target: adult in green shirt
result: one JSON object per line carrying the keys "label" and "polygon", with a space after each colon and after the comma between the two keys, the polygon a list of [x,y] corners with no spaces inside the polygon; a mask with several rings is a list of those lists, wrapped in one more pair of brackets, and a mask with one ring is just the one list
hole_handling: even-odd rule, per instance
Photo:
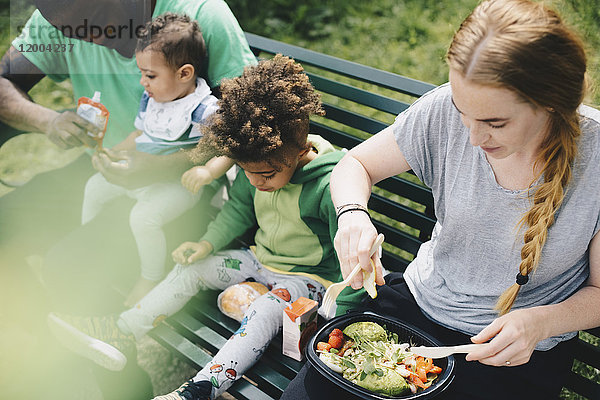
{"label": "adult in green shirt", "polygon": [[[45,76],[57,81],[71,79],[75,99],[84,96],[91,97],[96,90],[102,93],[101,100],[111,113],[104,142],[107,148],[119,142],[135,128],[133,124],[143,89],[139,82],[141,76],[135,61],[136,28],[152,18],[167,11],[187,14],[198,21],[207,45],[208,61],[202,74],[217,95],[221,79],[240,75],[245,66],[256,62],[237,21],[223,0],[39,0],[36,10],[0,62],[0,121],[7,125],[0,128],[0,145],[13,135],[7,128],[11,127],[23,132],[41,132],[61,148],[68,148],[94,144],[86,131],[95,129],[71,111],[58,112],[33,102],[27,93]],[[35,334],[44,321],[47,303],[31,301],[41,291],[25,264],[25,256],[32,254],[45,255],[48,249],[62,246],[54,254],[73,247],[74,237],[97,253],[79,260],[78,272],[103,263],[110,268],[113,260],[125,258],[119,253],[98,250],[98,245],[107,248],[116,242],[124,249],[135,250],[128,235],[107,236],[96,242],[88,239],[97,237],[105,225],[122,227],[122,232],[128,232],[127,219],[121,211],[128,209],[126,204],[115,205],[84,230],[79,227],[84,182],[95,172],[87,152],[64,168],[36,176],[26,184],[0,198],[0,291],[2,304],[13,304],[2,311],[3,319],[25,321],[26,328]],[[129,169],[115,163],[98,164],[97,168],[111,181],[133,187],[179,175],[191,166],[185,154],[181,152],[168,156],[151,156],[131,151]],[[167,226],[167,234],[176,233],[169,241],[178,244],[185,238],[194,237],[188,230],[195,230],[199,238],[203,228],[196,217],[199,213],[197,208]],[[66,282],[87,281],[72,273],[63,277]],[[141,392],[138,387],[131,395],[120,393],[125,398],[137,398]],[[92,281],[94,287],[102,287],[102,282]],[[112,398],[106,391],[103,397]]]}
{"label": "adult in green shirt", "polygon": [[[101,100],[110,113],[104,145],[110,147],[123,140],[134,128],[133,124],[143,89],[139,82],[141,76],[135,61],[136,29],[150,19],[167,11],[184,13],[197,20],[202,30],[208,53],[208,62],[201,74],[209,83],[214,93],[218,94],[221,78],[240,76],[244,67],[256,62],[239,25],[224,0],[98,0],[91,2],[80,0],[36,0],[38,7],[0,62],[0,120],[9,126],[25,132],[41,132],[62,148],[67,148],[93,144],[87,133],[96,129],[72,111],[59,112],[33,102],[26,93],[45,76],[57,81],[69,78],[72,83],[75,100],[81,96],[91,97],[96,90],[102,92]],[[29,254],[43,254],[59,239],[79,225],[83,186],[88,177],[95,172],[86,153],[65,168],[39,175],[27,184],[0,198],[0,253],[5,265],[13,264]],[[178,176],[192,165],[184,152],[158,156],[131,151],[127,169],[117,162],[96,162],[96,167],[109,181],[129,187],[137,187]],[[0,144],[5,138],[7,129],[0,128]]]}
{"label": "adult in green shirt", "polygon": [[[133,123],[143,89],[139,83],[140,75],[134,55],[137,28],[152,18],[169,11],[185,14],[198,21],[208,50],[208,61],[201,73],[213,90],[218,89],[221,79],[240,75],[245,65],[254,64],[256,59],[249,49],[241,28],[223,0],[129,0],[122,2],[114,0],[101,0],[93,2],[58,0],[37,0],[39,10],[35,11],[5,56],[2,75],[10,82],[2,81],[0,100],[4,106],[0,114],[3,121],[22,130],[46,133],[51,140],[64,147],[69,147],[92,142],[86,137],[80,125],[86,123],[67,113],[59,113],[29,102],[17,89],[28,90],[45,75],[56,81],[71,78],[75,98],[93,95],[95,91],[102,91],[102,102],[109,108],[110,114],[104,145],[110,147],[124,139],[134,128]],[[81,12],[76,12],[81,3],[86,7]],[[49,44],[54,45],[49,52]]]}

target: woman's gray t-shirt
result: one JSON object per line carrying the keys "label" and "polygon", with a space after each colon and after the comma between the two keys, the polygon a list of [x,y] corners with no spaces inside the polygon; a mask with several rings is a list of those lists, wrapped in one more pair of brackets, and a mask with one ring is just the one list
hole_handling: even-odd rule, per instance
{"label": "woman's gray t-shirt", "polygon": [[[476,334],[499,316],[494,307],[500,294],[515,282],[523,239],[522,230],[518,230],[519,221],[530,206],[527,190],[518,191],[508,190],[499,185],[483,151],[469,143],[469,133],[452,103],[450,85],[445,84],[424,95],[396,118],[393,128],[397,143],[412,170],[433,192],[437,222],[430,241],[423,244],[416,258],[408,267],[404,276],[419,306],[429,318],[442,325],[469,334]],[[539,266],[526,285],[522,286],[513,309],[558,303],[572,295],[584,282],[589,274],[588,244],[600,228],[600,111],[581,105],[582,130],[577,157],[563,203],[556,216],[554,225],[550,228]],[[547,350],[562,340],[573,337],[574,332],[540,341],[537,350]]]}

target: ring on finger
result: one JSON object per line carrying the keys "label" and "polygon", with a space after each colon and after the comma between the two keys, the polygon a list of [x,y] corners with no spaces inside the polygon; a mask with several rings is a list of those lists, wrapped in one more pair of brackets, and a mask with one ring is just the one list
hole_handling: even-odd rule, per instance
{"label": "ring on finger", "polygon": [[510,366],[511,364],[512,363],[508,360],[505,362],[506,366]]}

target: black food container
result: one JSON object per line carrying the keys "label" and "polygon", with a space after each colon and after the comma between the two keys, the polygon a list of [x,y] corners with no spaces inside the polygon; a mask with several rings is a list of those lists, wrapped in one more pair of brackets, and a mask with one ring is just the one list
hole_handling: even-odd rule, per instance
{"label": "black food container", "polygon": [[332,370],[320,360],[316,348],[318,342],[327,342],[331,331],[336,328],[343,330],[346,326],[356,322],[370,321],[382,325],[389,331],[397,334],[401,343],[408,343],[415,346],[441,346],[442,344],[430,335],[415,327],[390,316],[383,316],[368,312],[361,313],[350,313],[333,319],[319,329],[309,342],[306,349],[306,356],[311,365],[321,374],[336,385],[350,393],[363,399],[416,399],[420,400],[433,398],[445,390],[453,379],[455,361],[453,356],[434,360],[435,365],[442,367],[442,372],[430,387],[418,393],[394,397],[372,392],[357,385],[346,379],[340,374]]}

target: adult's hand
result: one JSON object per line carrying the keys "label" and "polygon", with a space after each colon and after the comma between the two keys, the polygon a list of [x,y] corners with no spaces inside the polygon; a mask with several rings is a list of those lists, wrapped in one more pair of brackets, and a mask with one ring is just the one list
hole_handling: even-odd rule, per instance
{"label": "adult's hand", "polygon": [[57,115],[50,123],[46,132],[47,137],[58,146],[64,149],[75,147],[84,146],[95,147],[97,143],[94,138],[87,133],[89,132],[95,136],[101,135],[100,128],[80,116],[74,112],[70,111],[65,111]]}
{"label": "adult's hand", "polygon": [[92,147],[96,144],[93,138],[87,135],[87,131],[97,133],[100,129],[71,111],[61,113],[33,102],[27,92],[46,75],[33,64],[15,48],[12,45],[0,60],[0,120],[13,127],[24,132],[36,132],[45,133],[49,139],[63,149],[84,145],[88,145]]}
{"label": "adult's hand", "polygon": [[543,318],[537,318],[541,315],[537,314],[534,308],[514,310],[496,319],[479,333],[470,339],[475,343],[485,343],[489,341],[486,345],[479,349],[470,353],[466,357],[467,362],[476,360],[484,364],[495,366],[515,366],[524,364],[528,362],[538,342],[548,336],[545,332],[546,330]]}
{"label": "adult's hand", "polygon": [[[392,127],[388,127],[352,149],[340,160],[332,172],[330,182],[330,189],[333,202],[337,208],[352,204],[359,204],[366,206],[373,185],[386,178],[406,171],[410,168],[396,143]],[[338,229],[334,242],[340,263],[343,276],[347,276],[358,262],[365,271],[371,271],[371,264],[369,260],[369,251],[377,236],[377,232],[368,215],[362,211],[349,211],[342,213],[338,220]],[[375,261],[377,272],[376,283],[380,285],[384,283],[381,264],[379,258],[375,257]],[[362,287],[362,274],[358,274],[351,283],[352,287],[356,289]]]}
{"label": "adult's hand", "polygon": [[[362,211],[350,211],[342,214],[338,220],[338,229],[334,241],[334,245],[338,256],[343,277],[347,277],[356,265],[359,262],[362,269],[369,273],[372,269],[369,254],[371,248],[377,236],[377,232],[368,215]],[[380,285],[384,285],[383,270],[380,258],[376,252],[372,257],[376,268],[376,284]],[[360,289],[363,285],[363,276],[359,272],[351,282],[351,286],[355,289]]]}
{"label": "adult's hand", "polygon": [[202,241],[200,242],[185,242],[172,252],[172,257],[175,262],[182,265],[188,265],[207,257],[213,250],[213,246],[207,241]]}

